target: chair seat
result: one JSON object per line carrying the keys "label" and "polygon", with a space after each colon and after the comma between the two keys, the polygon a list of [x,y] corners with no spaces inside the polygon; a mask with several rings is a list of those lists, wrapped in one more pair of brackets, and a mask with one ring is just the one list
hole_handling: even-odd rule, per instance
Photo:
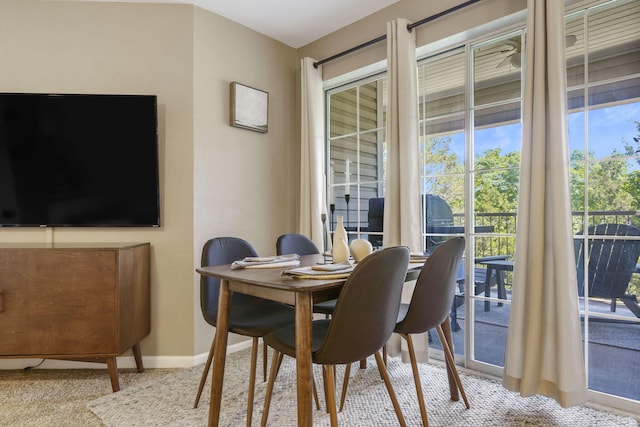
{"label": "chair seat", "polygon": [[[236,304],[232,302],[230,306],[229,321],[229,331],[238,334],[250,337],[261,337],[273,330],[292,323],[295,321],[295,309],[290,306],[272,301],[256,298],[249,304]],[[218,310],[216,310],[211,313],[207,313],[206,319],[212,318]],[[216,324],[211,323],[213,327]]]}
{"label": "chair seat", "polygon": [[313,312],[327,315],[331,315],[334,312],[337,299],[332,299],[334,300],[330,300],[314,304],[313,307]]}
{"label": "chair seat", "polygon": [[[295,326],[291,324],[275,330],[268,334],[263,338],[265,343],[279,352],[287,355],[291,357],[295,357],[296,350],[295,331]],[[330,319],[314,320],[312,327],[312,353],[318,350],[325,339],[330,321]]]}

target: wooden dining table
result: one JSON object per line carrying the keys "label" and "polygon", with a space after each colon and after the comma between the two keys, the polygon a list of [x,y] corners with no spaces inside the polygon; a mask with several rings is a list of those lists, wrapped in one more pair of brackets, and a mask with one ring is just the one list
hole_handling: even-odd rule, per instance
{"label": "wooden dining table", "polygon": [[[219,302],[212,372],[211,392],[208,426],[218,426],[221,406],[228,337],[228,321],[231,292],[238,292],[288,304],[295,306],[297,401],[297,426],[312,426],[312,336],[313,304],[331,299],[337,298],[346,279],[342,278],[330,279],[310,279],[294,277],[282,274],[283,268],[249,268],[232,270],[229,265],[222,265],[196,268],[199,274],[220,279]],[[323,255],[305,255],[300,258],[300,266],[314,265],[325,261]],[[452,400],[458,400],[458,391],[450,372],[449,381]],[[450,348],[453,348],[448,318],[442,323]],[[415,280],[419,273],[419,269],[408,269],[407,280]]]}

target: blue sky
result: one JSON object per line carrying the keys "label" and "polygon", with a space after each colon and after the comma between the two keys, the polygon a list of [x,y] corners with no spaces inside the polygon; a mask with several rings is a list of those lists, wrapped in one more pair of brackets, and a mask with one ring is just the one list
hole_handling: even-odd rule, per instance
{"label": "blue sky", "polygon": [[[623,151],[623,141],[629,143],[633,142],[633,137],[640,136],[635,124],[636,121],[640,121],[640,102],[636,103],[590,110],[589,115],[589,149],[595,152],[598,159],[608,156],[616,149]],[[476,156],[489,149],[500,148],[503,154],[520,150],[520,139],[521,127],[519,123],[507,125],[476,130],[475,135],[475,144]],[[584,113],[577,113],[569,115],[569,138],[570,150],[583,149],[585,136]],[[455,133],[453,137],[452,149],[462,158],[463,154],[464,138],[463,133]]]}
{"label": "blue sky", "polygon": [[[632,143],[633,137],[640,136],[635,124],[636,121],[640,121],[640,102],[628,104],[589,110],[589,149],[594,152],[597,158],[609,157],[615,148],[622,152],[624,147],[623,142]],[[521,126],[520,122],[507,125],[479,129],[475,131],[475,155],[477,156],[489,149],[500,148],[503,154],[520,150]],[[584,112],[569,114],[569,139],[570,151],[584,148],[585,133],[584,118]],[[452,139],[450,151],[456,154],[459,162],[464,163],[464,132],[458,132],[450,135]],[[634,160],[630,160],[628,164],[631,169],[638,169],[638,163]]]}

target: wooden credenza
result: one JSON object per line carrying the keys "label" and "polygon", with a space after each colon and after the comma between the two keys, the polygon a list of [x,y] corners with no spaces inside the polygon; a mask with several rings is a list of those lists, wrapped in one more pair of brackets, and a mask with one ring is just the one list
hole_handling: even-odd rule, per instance
{"label": "wooden credenza", "polygon": [[42,358],[87,361],[107,363],[113,391],[119,391],[116,357],[132,348],[138,372],[144,371],[138,342],[150,333],[150,243],[119,244],[115,243],[95,244],[6,244],[0,244],[0,358]]}

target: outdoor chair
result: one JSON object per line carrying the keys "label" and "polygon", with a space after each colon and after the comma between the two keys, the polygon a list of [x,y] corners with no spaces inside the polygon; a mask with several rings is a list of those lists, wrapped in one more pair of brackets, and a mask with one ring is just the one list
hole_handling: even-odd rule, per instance
{"label": "outdoor chair", "polygon": [[[639,271],[637,265],[640,254],[640,240],[621,240],[603,236],[640,236],[640,230],[634,226],[623,224],[600,224],[600,225],[588,227],[588,259],[587,276],[585,277],[584,261],[584,241],[581,237],[575,240],[575,250],[577,269],[578,292],[580,296],[585,296],[585,282],[588,283],[588,297],[605,298],[611,300],[611,311],[615,311],[617,301],[619,298],[636,317],[640,317],[640,310],[636,296],[626,293],[633,274]],[[583,235],[582,231],[579,235]]]}
{"label": "outdoor chair", "polygon": [[[451,208],[447,201],[438,195],[427,194],[422,197],[427,211],[425,229],[428,233],[464,233],[464,227],[454,225],[454,216]],[[368,222],[367,232],[383,232],[384,206],[384,198],[370,198],[369,201]],[[458,290],[452,303],[450,314],[452,330],[457,332],[461,329],[457,321],[457,310],[464,302],[464,267],[460,266],[457,276]],[[504,273],[494,272],[488,283],[485,281],[487,270],[484,266],[475,265],[474,270],[474,279],[473,288],[476,296],[484,291],[486,282],[490,287],[501,284],[496,275]],[[435,236],[431,235],[426,237],[425,245],[428,254],[451,237],[448,236]],[[508,260],[511,255],[495,255],[474,259],[476,264],[484,260]],[[382,234],[369,234],[368,238],[373,246],[382,246]],[[477,226],[475,231],[493,231],[493,226]]]}

